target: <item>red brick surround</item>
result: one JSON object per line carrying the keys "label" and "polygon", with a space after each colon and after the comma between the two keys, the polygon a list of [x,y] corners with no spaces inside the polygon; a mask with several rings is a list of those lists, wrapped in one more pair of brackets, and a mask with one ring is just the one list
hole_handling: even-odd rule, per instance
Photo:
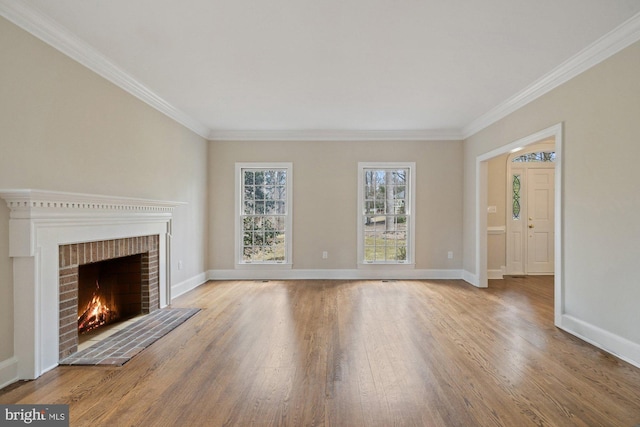
{"label": "red brick surround", "polygon": [[59,356],[61,360],[76,352],[78,347],[78,332],[77,328],[78,310],[78,279],[79,265],[132,255],[142,254],[142,313],[149,313],[159,308],[159,235],[153,235],[102,241],[63,245],[59,245],[59,299],[60,303],[59,326]]}

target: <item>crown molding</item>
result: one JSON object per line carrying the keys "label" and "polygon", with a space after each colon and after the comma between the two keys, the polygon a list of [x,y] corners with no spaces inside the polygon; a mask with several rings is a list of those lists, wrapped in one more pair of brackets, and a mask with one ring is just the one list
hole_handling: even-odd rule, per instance
{"label": "crown molding", "polygon": [[473,121],[462,129],[462,137],[466,139],[561,85],[634,43],[640,40],[640,13],[638,13],[567,60],[523,90],[519,92],[504,102]]}
{"label": "crown molding", "polygon": [[462,135],[460,131],[453,129],[446,129],[442,130],[213,130],[209,135],[208,139],[212,141],[421,141],[462,140]]}
{"label": "crown molding", "polygon": [[205,126],[165,100],[116,65],[106,57],[97,52],[92,46],[77,37],[64,27],[35,9],[18,1],[6,0],[0,0],[0,15],[33,35],[101,76],[202,137],[207,138],[210,130]]}

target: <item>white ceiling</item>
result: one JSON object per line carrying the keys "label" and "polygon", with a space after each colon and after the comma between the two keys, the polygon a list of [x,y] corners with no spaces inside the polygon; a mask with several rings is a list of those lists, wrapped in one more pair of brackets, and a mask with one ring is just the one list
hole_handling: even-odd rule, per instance
{"label": "white ceiling", "polygon": [[[499,110],[563,64],[640,12],[639,0],[285,0],[255,1],[243,0],[0,0],[4,14],[32,32],[44,39],[52,36],[75,43],[87,58],[96,53],[105,63],[155,100],[175,118],[207,137],[259,134],[264,131],[287,133],[319,132],[323,134],[374,131],[459,137],[482,119]],[[46,26],[48,36],[37,33]]]}

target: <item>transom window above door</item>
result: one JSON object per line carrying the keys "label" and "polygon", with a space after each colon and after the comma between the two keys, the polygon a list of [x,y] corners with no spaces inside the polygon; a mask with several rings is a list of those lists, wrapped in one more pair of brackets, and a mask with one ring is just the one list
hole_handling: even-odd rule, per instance
{"label": "transom window above door", "polygon": [[556,158],[556,154],[555,151],[542,151],[538,152],[533,152],[524,154],[519,156],[512,159],[512,162],[516,163],[539,162],[555,162]]}

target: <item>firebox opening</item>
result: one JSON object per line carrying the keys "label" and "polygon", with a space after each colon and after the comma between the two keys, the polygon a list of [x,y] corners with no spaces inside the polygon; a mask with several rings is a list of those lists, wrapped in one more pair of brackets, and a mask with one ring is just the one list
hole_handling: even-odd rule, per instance
{"label": "firebox opening", "polygon": [[142,313],[142,253],[93,263],[80,265],[78,273],[78,337],[80,342],[95,334],[100,329],[117,322],[125,321]]}

